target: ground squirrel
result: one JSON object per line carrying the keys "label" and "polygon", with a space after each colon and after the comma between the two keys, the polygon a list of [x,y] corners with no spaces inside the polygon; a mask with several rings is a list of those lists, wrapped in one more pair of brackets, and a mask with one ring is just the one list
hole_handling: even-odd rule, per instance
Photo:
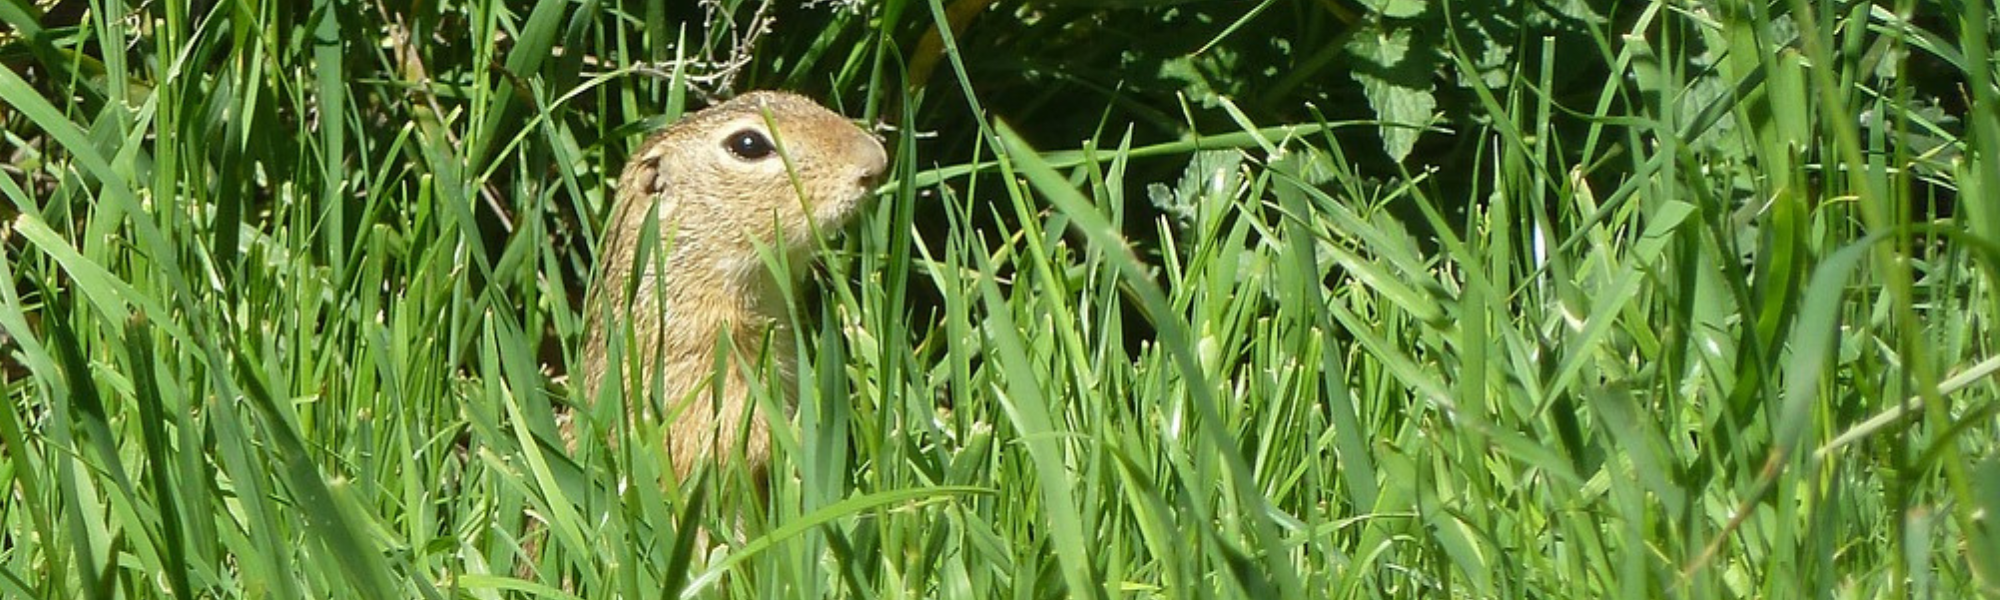
{"label": "ground squirrel", "polygon": [[[685,478],[700,461],[735,455],[738,440],[748,467],[761,471],[769,457],[768,426],[761,411],[747,424],[748,438],[739,438],[750,410],[750,382],[777,380],[789,399],[795,389],[795,357],[782,288],[756,248],[786,252],[795,277],[802,272],[815,246],[813,231],[834,232],[857,214],[888,163],[882,144],[852,122],[797,94],[755,91],[690,115],[644,142],[623,169],[590,300],[577,396],[587,405],[610,383],[625,391],[629,415],[662,406],[673,419],[665,439],[676,473]],[[623,336],[628,322],[633,336],[621,359],[608,356],[615,336]],[[725,335],[733,346],[729,366],[716,370],[716,348]],[[757,358],[768,352],[775,373],[753,372]],[[657,238],[634,276],[643,237]]]}

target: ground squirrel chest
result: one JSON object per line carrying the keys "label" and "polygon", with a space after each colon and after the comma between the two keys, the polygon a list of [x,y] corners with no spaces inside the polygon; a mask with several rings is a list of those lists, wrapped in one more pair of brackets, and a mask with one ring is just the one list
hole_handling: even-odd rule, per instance
{"label": "ground squirrel chest", "polygon": [[[850,121],[798,95],[756,91],[690,115],[644,142],[624,168],[599,259],[599,278],[592,284],[577,397],[587,404],[607,390],[621,391],[631,412],[661,408],[671,417],[666,443],[677,473],[685,477],[702,458],[740,456],[758,469],[768,460],[768,427],[765,416],[751,410],[747,392],[752,382],[778,380],[789,395],[794,385],[794,355],[780,283],[757,252],[759,247],[787,253],[794,274],[802,273],[814,247],[813,231],[836,231],[857,214],[888,162],[880,142]],[[716,369],[717,348],[744,359]],[[767,355],[770,364],[756,364],[757,357]]]}

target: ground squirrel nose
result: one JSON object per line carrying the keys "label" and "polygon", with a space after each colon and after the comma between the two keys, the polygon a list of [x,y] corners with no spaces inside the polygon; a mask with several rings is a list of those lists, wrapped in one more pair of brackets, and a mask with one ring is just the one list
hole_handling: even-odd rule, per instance
{"label": "ground squirrel nose", "polygon": [[873,184],[881,181],[887,166],[887,156],[883,145],[872,135],[865,132],[859,138],[852,151],[860,170],[860,177],[865,183]]}

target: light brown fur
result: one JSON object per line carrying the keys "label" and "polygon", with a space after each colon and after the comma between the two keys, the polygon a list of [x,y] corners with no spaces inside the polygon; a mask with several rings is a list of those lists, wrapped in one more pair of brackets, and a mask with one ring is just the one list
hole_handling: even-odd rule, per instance
{"label": "light brown fur", "polygon": [[[814,246],[813,231],[834,232],[856,215],[887,162],[881,143],[848,120],[804,98],[786,93],[754,92],[688,116],[644,142],[625,167],[600,257],[600,276],[592,288],[579,380],[574,395],[588,406],[608,386],[624,391],[630,419],[661,406],[671,418],[665,441],[676,473],[684,479],[700,462],[735,456],[738,450],[750,469],[761,471],[769,461],[769,427],[765,415],[752,406],[751,386],[776,380],[788,401],[795,389],[795,359],[782,287],[755,248],[786,253],[794,277],[804,272]],[[755,131],[771,141],[777,152],[756,160],[731,151],[732,137]],[[643,267],[633,268],[649,225],[659,235]],[[632,336],[616,360],[609,354],[615,340],[629,331]],[[727,366],[717,371],[716,351],[726,335]],[[758,358],[767,354],[774,372],[762,372]]]}

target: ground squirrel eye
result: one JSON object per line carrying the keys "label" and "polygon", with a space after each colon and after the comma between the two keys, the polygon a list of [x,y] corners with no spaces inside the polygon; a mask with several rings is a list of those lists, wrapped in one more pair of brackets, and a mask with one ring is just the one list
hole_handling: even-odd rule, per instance
{"label": "ground squirrel eye", "polygon": [[770,139],[760,132],[750,129],[745,129],[732,134],[724,141],[725,148],[738,158],[746,160],[759,160],[771,155],[776,151]]}

